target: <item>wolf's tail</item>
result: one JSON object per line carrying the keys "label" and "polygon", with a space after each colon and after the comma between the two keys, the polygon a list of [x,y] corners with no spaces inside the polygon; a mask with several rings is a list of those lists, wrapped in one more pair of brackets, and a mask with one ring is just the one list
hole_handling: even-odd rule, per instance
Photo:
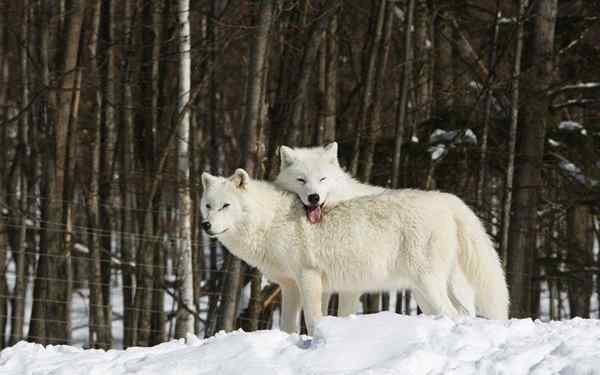
{"label": "wolf's tail", "polygon": [[460,247],[459,254],[459,263],[475,293],[475,302],[478,314],[491,319],[508,319],[509,295],[505,277],[500,260],[491,240],[487,234],[483,224],[473,211],[461,200],[456,196],[448,195],[454,218],[457,224]]}

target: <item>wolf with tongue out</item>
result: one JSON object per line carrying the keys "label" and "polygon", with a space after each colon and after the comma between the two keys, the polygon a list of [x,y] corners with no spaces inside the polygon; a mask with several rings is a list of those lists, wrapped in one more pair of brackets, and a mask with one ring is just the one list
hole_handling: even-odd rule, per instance
{"label": "wolf with tongue out", "polygon": [[325,210],[334,207],[342,201],[359,197],[383,193],[386,189],[381,187],[366,185],[356,180],[341,168],[338,161],[338,146],[335,141],[323,147],[307,148],[298,148],[294,149],[286,146],[281,146],[279,150],[280,160],[280,171],[274,183],[282,189],[295,193],[304,204],[308,221],[313,224],[320,223]]}

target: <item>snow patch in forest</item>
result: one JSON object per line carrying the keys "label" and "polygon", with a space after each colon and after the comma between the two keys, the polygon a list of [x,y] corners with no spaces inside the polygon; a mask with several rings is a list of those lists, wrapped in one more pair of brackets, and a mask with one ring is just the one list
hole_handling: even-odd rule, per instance
{"label": "snow patch in forest", "polygon": [[451,130],[435,129],[430,136],[430,143],[441,143],[439,142],[461,144],[459,143],[477,144],[478,140],[474,132],[469,128],[465,130]]}
{"label": "snow patch in forest", "polygon": [[580,123],[573,121],[563,121],[559,123],[559,128],[560,130],[571,131],[578,131],[583,135],[587,135],[587,131],[586,130]]}

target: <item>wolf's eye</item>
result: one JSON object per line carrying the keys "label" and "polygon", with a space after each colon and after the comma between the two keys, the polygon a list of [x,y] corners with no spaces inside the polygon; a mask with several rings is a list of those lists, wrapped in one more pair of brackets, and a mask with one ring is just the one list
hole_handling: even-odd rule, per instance
{"label": "wolf's eye", "polygon": [[225,203],[222,207],[221,210],[222,210],[230,206],[230,204],[229,203]]}
{"label": "wolf's eye", "polygon": [[303,184],[307,183],[305,182],[307,181],[301,178],[297,178],[297,181]]}
{"label": "wolf's eye", "polygon": [[324,177],[320,179],[320,182],[324,182],[326,179],[326,177]]}
{"label": "wolf's eye", "polygon": [[211,205],[210,204],[206,204],[206,207],[209,211],[211,209]]}

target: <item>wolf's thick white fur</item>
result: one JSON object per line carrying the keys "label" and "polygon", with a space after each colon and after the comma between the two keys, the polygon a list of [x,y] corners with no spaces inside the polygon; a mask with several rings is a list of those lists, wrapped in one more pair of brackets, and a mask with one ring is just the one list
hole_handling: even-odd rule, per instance
{"label": "wolf's thick white fur", "polygon": [[[451,212],[458,230],[459,245],[459,265],[461,272],[451,276],[450,295],[454,305],[458,308],[462,307],[472,316],[475,312],[488,318],[505,319],[508,315],[509,297],[505,279],[497,254],[480,220],[464,202],[454,195],[413,190],[410,194],[429,199],[435,194],[435,202],[444,206]],[[280,147],[281,164],[280,171],[275,182],[278,186],[299,196],[303,203],[307,204],[307,196],[315,193],[319,195],[321,204],[329,208],[349,199],[383,193],[385,188],[361,183],[350,176],[339,166],[337,142],[321,147],[293,149],[285,146]],[[346,309],[339,315],[351,313],[356,297],[340,294],[340,299]],[[423,305],[428,302],[416,298],[422,310],[426,310]],[[429,225],[434,223],[423,223]]]}
{"label": "wolf's thick white fur", "polygon": [[[204,187],[201,206],[204,219],[210,224],[209,234],[219,239],[230,251],[250,264],[257,267],[270,279],[281,285],[283,296],[282,328],[288,332],[297,332],[300,308],[304,307],[309,335],[313,332],[314,323],[322,316],[322,293],[337,291],[361,292],[386,289],[411,288],[425,313],[453,316],[470,312],[455,299],[468,300],[468,296],[459,298],[454,290],[457,284],[468,282],[461,270],[479,270],[472,275],[485,275],[486,283],[478,282],[475,286],[478,293],[481,286],[490,289],[490,294],[496,297],[494,304],[486,305],[490,318],[507,318],[507,299],[493,290],[501,290],[503,279],[499,261],[491,252],[473,252],[477,247],[460,245],[464,241],[489,240],[485,235],[473,237],[473,232],[458,228],[472,223],[476,217],[458,220],[447,200],[455,200],[456,206],[463,203],[456,198],[444,193],[401,190],[339,202],[335,209],[328,210],[318,225],[310,224],[306,219],[303,206],[294,194],[283,191],[271,183],[251,180],[245,171],[238,169],[231,178],[216,177],[205,173],[201,176]],[[498,276],[490,279],[490,273]],[[474,230],[483,230],[476,225]]]}

